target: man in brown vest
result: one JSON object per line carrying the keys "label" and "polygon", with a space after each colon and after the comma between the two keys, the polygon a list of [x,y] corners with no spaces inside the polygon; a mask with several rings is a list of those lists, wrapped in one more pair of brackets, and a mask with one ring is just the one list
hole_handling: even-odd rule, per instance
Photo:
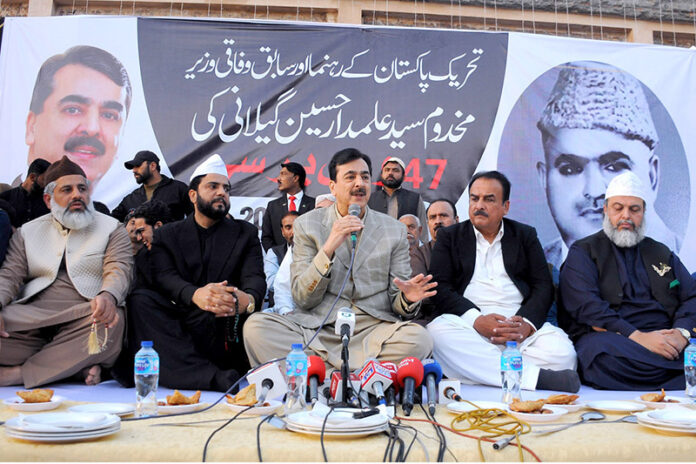
{"label": "man in brown vest", "polygon": [[[45,187],[44,200],[52,212],[27,223],[13,235],[7,255],[0,271],[0,367],[0,386],[24,384],[27,389],[81,373],[89,386],[100,382],[101,366],[107,367],[114,363],[120,351],[124,327],[122,306],[130,285],[133,259],[131,247],[126,230],[115,219],[95,211],[90,200],[89,185],[83,170],[65,156],[48,168],[44,174]],[[100,352],[88,355],[88,341],[93,323],[98,330]]]}

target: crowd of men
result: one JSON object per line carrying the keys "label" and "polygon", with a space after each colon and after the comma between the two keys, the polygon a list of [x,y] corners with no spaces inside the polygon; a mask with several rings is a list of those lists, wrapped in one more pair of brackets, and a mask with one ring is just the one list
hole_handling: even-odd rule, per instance
{"label": "crowd of men", "polygon": [[[635,390],[684,388],[683,353],[696,325],[696,282],[668,246],[645,236],[648,194],[642,180],[629,170],[613,178],[604,193],[603,229],[571,244],[557,288],[534,227],[509,219],[511,184],[501,171],[476,172],[468,184],[468,220],[460,223],[455,204],[450,199],[436,199],[425,208],[419,195],[402,188],[405,166],[400,158],[388,158],[380,168],[381,189],[374,195],[371,157],[349,147],[336,153],[328,164],[330,192],[315,199],[304,194],[306,171],[297,163],[283,163],[277,181],[281,197],[268,203],[261,240],[254,225],[231,217],[227,167],[219,155],[213,155],[195,169],[187,185],[160,174],[160,157],[149,151],[141,151],[125,164],[140,185],[108,215],[95,211],[85,170],[66,156],[52,164],[37,158],[30,167],[25,181],[12,194],[13,218],[0,209],[0,385],[22,384],[28,388],[74,377],[93,385],[110,376],[131,387],[133,358],[143,340],[151,340],[160,355],[160,383],[170,388],[226,390],[251,368],[285,355],[292,343],[301,343],[333,369],[341,366],[341,337],[335,333],[336,309],[347,306],[356,314],[355,332],[350,341],[350,369],[358,369],[370,358],[393,361],[409,356],[438,359],[446,376],[471,384],[500,385],[499,358],[506,341],[516,341],[524,359],[522,388],[576,392],[582,383],[601,389]],[[553,301],[557,303],[559,327],[546,320]],[[88,351],[88,339],[97,332],[99,352]]]}

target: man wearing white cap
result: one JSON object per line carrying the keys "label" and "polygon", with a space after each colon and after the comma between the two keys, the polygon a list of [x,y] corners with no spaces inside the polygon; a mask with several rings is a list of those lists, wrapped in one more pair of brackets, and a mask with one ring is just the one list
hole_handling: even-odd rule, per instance
{"label": "man wearing white cap", "polygon": [[631,172],[626,172],[612,179],[607,188],[604,209],[603,230],[575,242],[560,272],[559,324],[569,333],[575,344],[579,371],[583,382],[596,388],[619,390],[684,389],[683,352],[696,326],[696,283],[677,256],[665,245],[645,236],[646,193],[641,180]]}
{"label": "man wearing white cap", "polygon": [[230,186],[225,163],[219,155],[213,155],[194,170],[190,178],[189,197],[194,206],[194,213],[182,221],[165,225],[155,231],[150,257],[153,287],[134,291],[131,297],[133,325],[137,339],[129,341],[138,344],[143,340],[152,340],[160,356],[160,384],[171,388],[227,390],[249,368],[243,346],[242,327],[248,314],[261,306],[266,288],[261,248],[256,228],[247,222],[228,218]]}
{"label": "man wearing white cap", "polygon": [[665,224],[653,207],[660,181],[660,160],[655,151],[659,139],[642,85],[635,77],[617,68],[605,64],[592,62],[573,62],[563,66],[538,123],[544,149],[545,161],[537,163],[539,181],[545,190],[550,211],[561,237],[543,246],[547,261],[559,268],[573,242],[602,229],[602,210],[607,184],[617,175],[626,171],[634,172],[646,186],[645,199],[648,207],[648,233],[673,250],[678,250],[680,243],[675,235]]}
{"label": "man wearing white cap", "polygon": [[[377,187],[371,196],[368,205],[372,209],[388,215],[396,219],[400,218],[406,214],[412,214],[419,218],[420,224],[425,224],[427,220],[425,208],[422,198],[419,193],[402,188],[405,174],[405,163],[399,157],[391,156],[383,163],[379,180],[382,185]],[[419,238],[424,243],[429,242],[428,230],[424,227]]]}

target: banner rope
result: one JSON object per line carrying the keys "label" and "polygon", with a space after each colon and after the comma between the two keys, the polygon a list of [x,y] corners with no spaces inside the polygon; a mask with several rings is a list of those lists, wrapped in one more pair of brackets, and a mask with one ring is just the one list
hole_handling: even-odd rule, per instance
{"label": "banner rope", "polygon": [[495,30],[498,31],[498,25],[497,6],[497,0],[493,0],[494,12]]}
{"label": "banner rope", "polygon": [[628,26],[626,12],[626,7],[625,0],[622,0],[622,5],[624,24],[624,42],[628,42]]}
{"label": "banner rope", "polygon": [[664,45],[664,31],[663,27],[662,10],[661,1],[658,0],[659,11],[660,29],[660,45]]}
{"label": "banner rope", "polygon": [[594,22],[593,9],[592,0],[589,1],[590,7],[590,22],[591,38],[594,39]]}
{"label": "banner rope", "polygon": [[634,41],[635,39],[635,34],[638,28],[637,15],[636,9],[636,5],[635,0],[632,0],[633,6],[634,26],[634,30],[633,28],[634,34]]}
{"label": "banner rope", "polygon": [[672,23],[673,39],[674,45],[676,48],[677,44],[677,34],[675,26],[674,9],[674,7],[673,0],[670,0],[671,16]]}
{"label": "banner rope", "polygon": [[535,0],[531,0],[532,4],[532,17],[533,29],[533,33],[536,34],[536,30],[535,11],[535,6],[534,4]]}
{"label": "banner rope", "polygon": [[522,27],[522,31],[523,33],[526,32],[525,29],[525,11],[524,0],[521,0],[521,15]]}
{"label": "banner rope", "polygon": [[554,0],[554,11],[555,31],[555,35],[558,36],[558,27],[559,23],[558,20],[558,15],[557,0]]}
{"label": "banner rope", "polygon": [[603,24],[602,5],[602,0],[598,0],[599,8],[599,20],[600,36],[600,40],[604,40],[603,33]]}
{"label": "banner rope", "polygon": [[566,13],[567,23],[567,36],[570,37],[571,35],[570,21],[569,10],[569,4],[568,0],[565,0]]}

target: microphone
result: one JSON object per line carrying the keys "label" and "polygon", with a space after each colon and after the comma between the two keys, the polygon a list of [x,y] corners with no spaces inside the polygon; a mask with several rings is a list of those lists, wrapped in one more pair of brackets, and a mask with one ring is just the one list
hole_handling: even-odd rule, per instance
{"label": "microphone", "polygon": [[380,404],[386,404],[385,399],[385,394],[384,389],[390,386],[392,382],[391,376],[391,372],[381,365],[377,360],[371,359],[365,365],[358,375],[360,377],[361,381],[362,390],[372,393],[376,396]]}
{"label": "microphone", "polygon": [[409,416],[413,408],[414,396],[414,392],[415,388],[421,385],[423,378],[424,372],[422,363],[416,357],[406,357],[399,363],[397,373],[397,379],[399,384],[403,390],[402,401],[402,407],[406,416]]}
{"label": "microphone", "polygon": [[431,415],[435,415],[436,403],[436,387],[442,378],[442,371],[441,367],[437,361],[433,359],[427,359],[422,362],[424,371],[428,401],[429,411]]}
{"label": "microphone", "polygon": [[347,307],[341,307],[338,311],[335,323],[335,334],[341,336],[344,345],[347,346],[349,337],[353,335],[355,326],[355,315],[351,308]]}
{"label": "microphone", "polygon": [[[359,217],[361,210],[360,206],[354,203],[350,204],[348,210],[348,214],[352,216]],[[353,247],[355,247],[357,242],[357,233],[358,232],[355,231],[351,232],[351,239]]]}
{"label": "microphone", "polygon": [[342,387],[343,379],[342,373],[337,370],[332,372],[331,376],[330,391],[329,389],[330,397],[336,402],[341,402],[357,406],[358,400],[355,396],[355,392],[359,391],[360,385],[360,381],[358,377],[355,373],[350,373],[346,379],[350,386],[346,391],[345,399],[343,395],[344,391]]}
{"label": "microphone", "polygon": [[319,394],[318,390],[319,385],[323,384],[325,378],[326,370],[325,364],[319,356],[314,355],[308,357],[308,372],[309,394],[311,404],[317,403]]}
{"label": "microphone", "polygon": [[248,374],[247,379],[250,384],[256,384],[256,396],[258,404],[262,404],[268,399],[274,399],[282,397],[287,391],[287,385],[278,363],[271,363],[259,368]]}
{"label": "microphone", "polygon": [[388,361],[380,363],[390,372],[392,382],[390,386],[386,389],[385,394],[387,406],[395,407],[395,397],[398,392],[399,388],[397,377],[396,375],[397,371],[397,367],[395,363]]}

